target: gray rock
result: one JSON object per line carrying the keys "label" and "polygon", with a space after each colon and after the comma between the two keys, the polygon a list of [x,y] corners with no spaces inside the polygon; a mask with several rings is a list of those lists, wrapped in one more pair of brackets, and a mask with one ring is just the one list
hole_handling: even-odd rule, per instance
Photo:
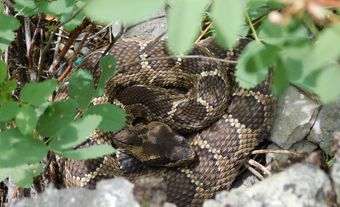
{"label": "gray rock", "polygon": [[124,28],[123,29],[123,25],[120,21],[116,21],[118,22],[113,22],[115,23],[111,24],[111,31],[113,36],[116,37],[120,34],[122,33]]}
{"label": "gray rock", "polygon": [[310,132],[310,130],[314,123],[317,115],[319,111],[320,105],[316,103],[312,100],[302,94],[294,87],[290,86],[286,91],[279,99],[274,115],[275,118],[269,140],[276,144],[278,146],[284,149],[289,149],[294,144],[300,141],[306,137]]}
{"label": "gray rock", "polygon": [[304,140],[301,141],[294,144],[291,148],[291,150],[301,153],[308,153],[308,154],[312,152],[316,149],[317,149],[318,146],[315,144],[304,139]]}
{"label": "gray rock", "polygon": [[204,202],[204,207],[225,207],[229,206],[238,207],[261,207],[265,206],[268,207],[323,207],[327,206],[327,194],[331,189],[331,184],[327,175],[315,165],[309,164],[303,164],[299,163],[294,165],[282,172],[274,175],[261,182],[260,182],[245,190],[233,190],[229,192],[225,191],[218,193],[215,200],[208,200]]}
{"label": "gray rock", "polygon": [[166,201],[166,186],[162,178],[146,175],[148,176],[142,176],[136,179],[134,183],[135,184],[134,191],[134,195],[136,199],[142,206],[155,207],[159,207],[163,205]]}
{"label": "gray rock", "polygon": [[333,183],[335,192],[337,196],[337,203],[340,204],[340,156],[337,156],[334,163],[332,167],[331,176]]}
{"label": "gray rock", "polygon": [[316,143],[319,144],[320,148],[328,154],[330,154],[330,144],[334,135],[335,130],[336,131],[340,131],[340,100],[337,101],[337,102],[331,105],[326,105],[322,107],[314,125],[308,137],[307,138],[311,141]]}
{"label": "gray rock", "polygon": [[[130,29],[128,29],[124,35],[124,37],[147,37],[152,39],[157,37],[166,31],[166,25],[165,10],[161,9],[153,15],[149,21],[144,22]],[[161,17],[159,16],[164,16],[156,19],[152,19],[152,18],[157,17]]]}
{"label": "gray rock", "polygon": [[58,190],[49,188],[43,193],[39,195],[35,198],[29,198],[20,200],[12,205],[12,207],[79,207],[94,207],[92,206],[101,207],[138,207],[140,206],[136,201],[133,195],[133,184],[126,180],[122,178],[114,178],[116,179],[106,180],[100,181],[97,185],[97,190],[79,189],[68,189]]}

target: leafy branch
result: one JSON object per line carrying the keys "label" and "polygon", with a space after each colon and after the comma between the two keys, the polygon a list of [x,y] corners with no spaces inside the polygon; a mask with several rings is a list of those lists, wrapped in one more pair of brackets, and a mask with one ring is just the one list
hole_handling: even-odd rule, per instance
{"label": "leafy branch", "polygon": [[[0,120],[3,124],[0,134],[0,149],[2,153],[0,156],[0,179],[2,180],[11,175],[15,184],[24,187],[30,186],[33,181],[32,177],[40,173],[43,168],[41,164],[49,151],[64,157],[74,159],[91,159],[115,152],[111,145],[98,145],[77,150],[73,148],[84,142],[95,130],[110,131],[116,131],[122,128],[125,122],[125,114],[123,110],[116,106],[109,104],[104,104],[92,105],[90,100],[103,94],[95,91],[103,91],[104,85],[100,83],[95,90],[93,77],[89,72],[82,70],[75,72],[71,77],[69,87],[69,97],[63,100],[52,102],[47,100],[57,88],[57,81],[54,79],[47,80],[39,83],[29,83],[24,86],[20,93],[20,99],[16,101],[12,99],[10,94],[15,88],[15,81],[8,81],[5,77],[7,69],[6,64],[0,61],[0,74],[4,74],[1,77],[0,87],[2,92],[7,94],[1,98],[2,104],[0,108]],[[109,56],[105,56],[101,61],[102,76],[100,78],[101,82],[104,82],[114,74],[114,68],[115,62],[113,57]],[[12,82],[12,87],[4,88]],[[79,111],[83,111],[79,117]]]}

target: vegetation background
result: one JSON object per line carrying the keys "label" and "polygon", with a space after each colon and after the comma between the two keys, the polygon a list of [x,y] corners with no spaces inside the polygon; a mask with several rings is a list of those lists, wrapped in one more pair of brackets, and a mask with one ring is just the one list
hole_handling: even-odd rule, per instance
{"label": "vegetation background", "polygon": [[[118,21],[127,28],[146,20],[160,8],[166,8],[167,24],[167,43],[172,54],[184,56],[190,50],[197,39],[206,36],[214,36],[224,48],[234,48],[239,37],[246,36],[252,37],[253,41],[245,48],[237,62],[236,77],[241,87],[250,88],[261,82],[266,76],[270,68],[273,70],[273,94],[279,96],[291,83],[326,105],[333,102],[340,96],[340,47],[336,44],[340,43],[340,2],[336,0],[156,0],[49,0],[0,0],[0,182],[9,177],[15,185],[26,188],[31,186],[35,177],[41,174],[46,166],[48,153],[53,153],[67,158],[78,159],[90,159],[115,152],[111,146],[103,145],[77,150],[72,149],[84,141],[94,130],[116,131],[125,126],[125,112],[117,106],[106,104],[91,106],[91,99],[103,95],[105,81],[114,75],[115,59],[109,55],[103,57],[98,64],[103,72],[98,85],[95,85],[92,75],[81,69],[71,72],[82,59],[81,51],[90,41],[89,35],[101,25],[105,28]],[[69,97],[61,101],[54,101],[50,98],[59,86],[57,84],[69,78]],[[62,35],[67,35],[67,41],[61,46],[56,46]],[[121,36],[119,35],[111,37],[108,48]],[[76,45],[75,40],[82,32],[83,36]],[[74,52],[65,59],[72,45]]]}

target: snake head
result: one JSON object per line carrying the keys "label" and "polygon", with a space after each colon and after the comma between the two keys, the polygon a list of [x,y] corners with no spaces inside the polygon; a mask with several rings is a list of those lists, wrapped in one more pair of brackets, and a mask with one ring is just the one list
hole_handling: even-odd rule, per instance
{"label": "snake head", "polygon": [[189,163],[194,160],[195,156],[195,152],[192,146],[188,142],[185,137],[181,136],[173,130],[172,130],[168,125],[158,122],[151,122],[144,128],[136,131],[136,129],[132,130],[126,129],[117,134],[114,138],[114,143],[119,147],[121,151],[130,155],[131,155],[144,164],[150,166],[155,166],[176,167],[185,165]]}
{"label": "snake head", "polygon": [[149,129],[146,135],[146,139],[144,141],[143,146],[146,152],[155,155],[159,158],[149,160],[150,165],[159,165],[171,167],[184,165],[194,160],[195,156],[195,152],[192,146],[188,142],[186,138],[180,135],[173,130],[167,125],[159,122],[151,122],[148,126]]}

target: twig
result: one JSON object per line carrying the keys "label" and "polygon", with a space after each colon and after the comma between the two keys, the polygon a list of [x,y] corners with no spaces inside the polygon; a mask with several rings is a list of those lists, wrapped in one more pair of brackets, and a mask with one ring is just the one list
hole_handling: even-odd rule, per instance
{"label": "twig", "polygon": [[206,36],[206,34],[210,29],[212,26],[212,22],[209,23],[209,24],[200,35],[195,42],[196,45],[201,39],[202,39],[205,34]]}
{"label": "twig", "polygon": [[250,153],[253,154],[265,154],[272,153],[276,154],[274,153],[279,154],[287,154],[292,155],[298,157],[302,157],[303,155],[301,153],[289,151],[290,150],[273,150],[267,149],[263,149],[261,150],[254,150]]}
{"label": "twig", "polygon": [[[108,46],[103,53],[102,52],[101,58],[106,55],[107,55],[107,54],[113,46],[117,41],[123,34],[123,29],[121,29],[118,34],[114,37],[113,38],[109,45]],[[97,62],[95,67],[98,67],[99,63],[100,58]]]}
{"label": "twig", "polygon": [[[109,41],[110,43],[114,41],[115,38],[112,30],[112,25],[110,25],[108,30],[109,32]],[[120,29],[119,33],[123,32],[122,31],[122,29]]]}
{"label": "twig", "polygon": [[109,28],[113,23],[113,22],[109,24],[104,27],[94,34],[89,37],[89,39],[92,39],[96,37],[100,34],[104,32],[105,32],[105,30]]}
{"label": "twig", "polygon": [[[116,42],[122,35],[125,31],[126,32],[134,27],[146,22],[155,20],[160,18],[164,18],[166,16],[164,15],[160,15],[140,22],[129,27],[124,30],[124,31],[122,30],[117,34],[106,48],[104,52],[102,53],[101,57],[105,56],[110,50]],[[94,35],[91,36],[91,39],[96,36],[100,33],[104,31],[110,25],[107,25],[107,26],[98,32]],[[165,35],[165,33],[163,33],[152,41],[155,42],[157,41]],[[78,70],[80,68],[82,64],[80,63],[79,65],[74,68],[74,70]],[[150,48],[151,45],[152,47],[152,43],[151,43],[142,51],[144,51]],[[137,56],[133,57],[132,57],[130,61],[127,63],[131,62],[137,58]],[[89,54],[82,62],[86,61],[90,56]],[[98,67],[99,62],[98,60],[95,67]]]}
{"label": "twig", "polygon": [[[42,14],[39,14],[38,22],[37,23],[37,27],[36,27],[34,32],[33,34],[32,41],[31,39],[30,44],[27,51],[28,61],[28,68],[29,70],[33,70],[33,51],[35,44],[36,41],[39,33],[41,29],[41,25],[39,24],[41,24]],[[38,75],[38,79],[39,81],[39,77]]]}
{"label": "twig", "polygon": [[74,29],[69,36],[69,37],[65,45],[61,51],[58,54],[56,58],[51,65],[48,72],[51,76],[55,70],[59,65],[61,60],[62,60],[74,41],[84,29],[90,22],[86,19],[84,19],[83,22]]}
{"label": "twig", "polygon": [[27,55],[26,53],[27,57],[30,55],[28,55],[31,44],[31,36],[30,23],[30,19],[28,17],[24,17],[24,29],[25,33],[26,47]]}
{"label": "twig", "polygon": [[248,23],[252,31],[254,39],[258,42],[261,43],[261,41],[257,35],[256,31],[252,23],[248,13],[247,9],[245,9],[244,12]]}
{"label": "twig", "polygon": [[52,41],[56,31],[60,29],[59,28],[63,26],[69,22],[77,16],[87,5],[87,3],[84,5],[75,12],[72,16],[62,23],[55,27],[52,31],[49,39],[47,43],[43,49],[40,56],[40,63],[38,69],[38,71],[41,75],[42,67],[43,63],[45,59],[46,53],[50,47]]}
{"label": "twig", "polygon": [[92,31],[94,27],[94,23],[93,25],[92,23],[89,29],[85,35],[82,40],[79,44],[75,52],[74,53],[73,57],[69,62],[68,66],[58,79],[58,82],[61,82],[67,75],[72,68],[74,62],[77,60],[78,56],[79,53],[81,49],[89,35]]}
{"label": "twig", "polygon": [[264,177],[257,171],[252,167],[247,164],[244,164],[245,168],[246,168],[253,174],[258,178],[261,180],[264,180]]}
{"label": "twig", "polygon": [[252,159],[249,159],[248,162],[248,164],[261,170],[266,174],[269,175],[271,175],[271,172],[264,166],[258,162]]}
{"label": "twig", "polygon": [[56,60],[58,56],[59,48],[61,43],[62,37],[63,27],[61,27],[58,32],[59,33],[56,33],[57,38],[57,42],[56,40],[55,46],[53,58],[53,63],[54,61],[55,60]]}
{"label": "twig", "polygon": [[[4,59],[3,59],[6,64],[8,64],[8,56],[9,58],[8,53],[8,49],[7,47],[4,53]],[[8,75],[8,79],[10,75],[10,74],[9,72]]]}
{"label": "twig", "polygon": [[42,62],[43,46],[43,31],[42,29],[38,30],[40,31],[40,52],[38,62],[38,80],[40,80],[41,75],[42,71],[41,68],[42,68],[41,64],[42,66]]}

